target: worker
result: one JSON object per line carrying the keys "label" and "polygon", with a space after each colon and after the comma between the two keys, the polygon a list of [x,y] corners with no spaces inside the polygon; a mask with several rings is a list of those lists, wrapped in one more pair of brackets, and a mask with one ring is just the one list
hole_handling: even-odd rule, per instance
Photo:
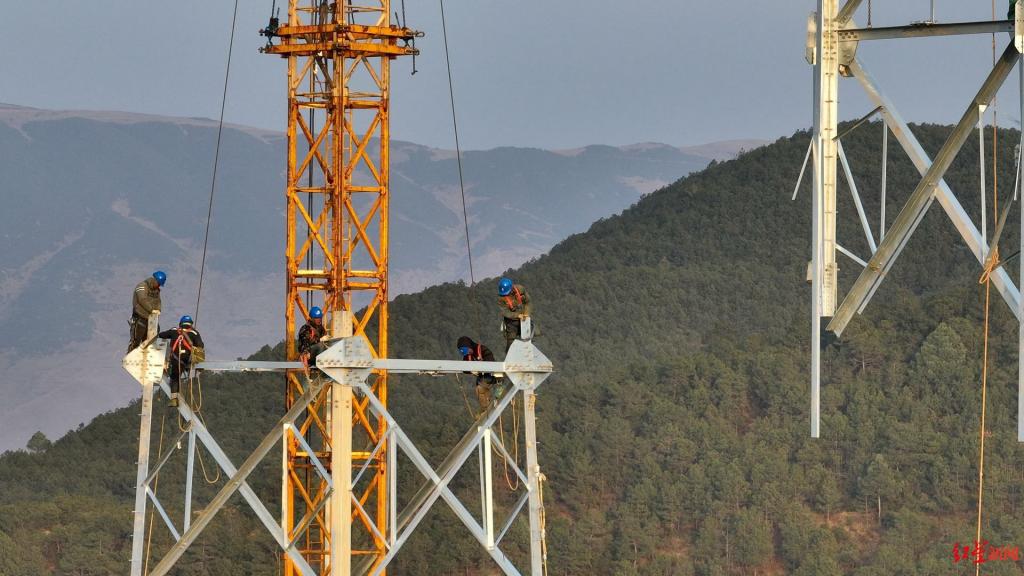
{"label": "worker", "polygon": [[[503,319],[503,330],[506,342],[506,353],[514,341],[522,336],[522,327],[523,321],[528,319],[531,310],[530,299],[524,287],[506,277],[499,279],[498,288],[498,303],[502,311]],[[529,340],[531,334],[527,334],[525,339]]]}
{"label": "worker", "polygon": [[[494,356],[490,349],[466,336],[461,336],[457,341],[457,347],[462,356],[464,361],[477,361],[494,362]],[[483,413],[491,406],[492,389],[497,382],[496,378],[493,373],[477,373],[475,388],[479,406],[479,414]]]}
{"label": "worker", "polygon": [[158,338],[162,339],[173,340],[169,348],[169,375],[171,394],[169,406],[177,408],[179,401],[180,384],[182,376],[189,377],[193,360],[200,361],[205,355],[204,344],[200,335],[194,328],[193,317],[184,314],[180,319],[177,327],[159,333]]}
{"label": "worker", "polygon": [[327,331],[323,323],[323,312],[321,308],[315,306],[310,309],[307,323],[300,328],[298,335],[298,348],[302,362],[308,375],[310,366],[315,368],[317,355],[327,348],[321,341],[326,336]]}
{"label": "worker", "polygon": [[129,321],[130,327],[130,341],[128,353],[144,343],[148,330],[148,323],[151,312],[161,310],[161,300],[160,291],[166,280],[166,275],[163,271],[157,270],[149,277],[137,284],[133,293],[132,316]]}

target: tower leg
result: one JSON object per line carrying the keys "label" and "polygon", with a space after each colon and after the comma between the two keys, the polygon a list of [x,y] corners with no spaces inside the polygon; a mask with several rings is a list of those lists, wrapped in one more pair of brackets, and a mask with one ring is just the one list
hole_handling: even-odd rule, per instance
{"label": "tower leg", "polygon": [[541,498],[539,482],[540,470],[538,459],[536,437],[536,422],[535,411],[536,395],[532,390],[528,389],[523,391],[524,397],[524,427],[529,497],[530,553],[530,576],[542,576],[543,572],[542,546],[545,535],[541,520],[543,504]]}
{"label": "tower leg", "polygon": [[331,542],[330,573],[334,576],[350,576],[352,567],[352,447],[353,387],[334,382],[331,389],[331,436],[333,443],[331,454],[331,472],[333,488],[330,503]]}
{"label": "tower leg", "polygon": [[142,385],[141,412],[141,417],[137,466],[137,474],[131,561],[130,576],[142,576],[143,549],[147,500],[145,482],[149,473],[148,467],[151,438],[152,410],[154,387],[152,383],[147,383]]}
{"label": "tower leg", "polygon": [[[1019,352],[1018,359],[1018,442],[1024,442],[1024,296],[1018,300],[1019,335],[1018,346]],[[1019,59],[1018,67],[1020,86],[1020,99],[1021,113],[1024,114],[1024,55]],[[1017,169],[1021,179],[1024,175],[1021,169],[1024,164],[1024,147],[1019,152]],[[1024,249],[1024,208],[1021,208],[1021,248]],[[1024,260],[1020,260],[1020,273],[1018,286],[1024,287]],[[1022,206],[1024,206],[1024,194],[1020,196]],[[1021,189],[1024,190],[1024,183],[1020,183]],[[1018,7],[1018,15],[1021,9]],[[1020,193],[1015,190],[1015,194]]]}

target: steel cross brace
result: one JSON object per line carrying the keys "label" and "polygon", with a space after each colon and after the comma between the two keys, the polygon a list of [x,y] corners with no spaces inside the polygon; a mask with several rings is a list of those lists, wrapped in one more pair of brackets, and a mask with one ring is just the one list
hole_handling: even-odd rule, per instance
{"label": "steel cross brace", "polygon": [[[304,576],[314,576],[314,571],[287,538],[279,525],[246,481],[248,477],[277,441],[319,392],[321,385],[312,382],[306,391],[281,419],[240,467],[236,468],[202,422],[184,402],[177,409],[194,435],[206,448],[229,479],[203,512],[193,521],[187,517],[185,532],[178,537],[169,520],[161,509],[161,514],[177,541],[153,570],[152,576],[164,576],[236,491],[240,493],[266,528]],[[151,494],[158,511],[160,507],[149,487],[148,461],[154,385],[157,381],[166,396],[171,397],[166,378],[162,377],[164,347],[155,345],[137,348],[128,355],[123,363],[127,371],[141,383],[143,389],[140,439],[131,576],[141,576],[145,503]]]}
{"label": "steel cross brace", "polygon": [[[520,576],[519,572],[497,545],[527,500],[535,502],[531,507],[531,536],[540,532],[532,529],[535,523],[532,516],[539,513],[539,499],[536,474],[528,474],[524,477],[527,491],[504,526],[499,537],[494,539],[493,529],[485,529],[451,490],[449,484],[472,453],[493,436],[492,426],[518,393],[524,393],[524,408],[527,414],[527,437],[533,437],[536,431],[530,430],[533,392],[551,372],[550,362],[531,344],[521,341],[514,342],[504,363],[491,363],[374,359],[366,341],[360,337],[344,338],[318,357],[317,366],[335,380],[336,386],[351,387],[367,399],[370,409],[388,424],[388,433],[428,482],[412,499],[396,523],[392,523],[392,539],[384,557],[374,564],[372,558],[356,572],[377,576],[386,568],[438,499],[443,499],[507,576]],[[433,468],[365,381],[373,369],[386,369],[401,372],[461,372],[468,367],[485,371],[504,372],[514,386],[461,440],[437,470]],[[536,568],[540,564],[539,550],[531,562],[532,573],[540,576]],[[535,442],[528,442],[527,451],[536,449]],[[528,455],[528,460],[536,468],[536,457]],[[506,450],[500,447],[503,457],[508,458]],[[522,471],[514,467],[517,474],[523,477]]]}
{"label": "steel cross brace", "polygon": [[[1002,85],[1016,63],[1019,55],[1014,45],[1010,43],[983,84],[961,119],[932,162],[928,162],[928,157],[892,104],[876,87],[872,79],[856,59],[851,62],[850,69],[876,104],[882,106],[886,122],[922,175],[922,179],[906,203],[883,240],[835,313],[827,328],[839,336],[855,314],[863,309],[881,283],[924,216],[934,199],[938,198],[959,232],[980,263],[985,259],[985,241],[942,178],[977,124],[982,106],[988,104]],[[1006,271],[1000,267],[993,276],[993,283],[1016,315],[1020,295]]]}

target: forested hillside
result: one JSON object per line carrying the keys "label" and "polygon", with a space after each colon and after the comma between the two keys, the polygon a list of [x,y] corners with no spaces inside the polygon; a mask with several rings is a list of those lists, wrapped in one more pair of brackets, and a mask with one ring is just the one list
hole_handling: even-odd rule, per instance
{"label": "forested hillside", "polygon": [[[725,163],[717,163],[647,197],[619,216],[602,220],[512,274],[530,289],[542,334],[536,342],[556,364],[557,373],[541,388],[538,408],[541,464],[546,474],[550,575],[711,575],[772,574],[877,576],[975,573],[969,561],[954,562],[953,546],[973,542],[983,298],[978,269],[936,203],[869,307],[823,355],[823,438],[809,439],[807,284],[810,201],[806,185],[796,203],[788,200],[810,135],[803,131]],[[33,449],[0,457],[0,574],[121,574],[127,568],[137,427],[137,405],[102,416],[49,446],[39,438]],[[1024,519],[1021,515],[1024,452],[1015,441],[1017,324],[998,298],[992,308],[985,539],[998,547],[1024,544]],[[394,352],[399,357],[451,357],[456,336],[468,331],[498,348],[492,281],[473,288],[448,284],[395,299],[391,312]],[[252,445],[282,410],[279,378],[204,377],[204,415],[233,455]],[[245,512],[223,513],[177,574],[278,574],[272,543]],[[390,396],[417,441],[453,442],[469,423],[457,381],[396,379]],[[430,515],[430,533],[411,540],[391,574],[494,574],[495,570],[449,513]],[[878,214],[880,124],[861,127],[843,140],[869,213]],[[978,214],[977,143],[958,158],[947,180],[971,214]],[[919,179],[904,155],[891,150],[889,221]],[[840,231],[845,246],[862,255],[867,251],[848,195],[842,186]],[[1005,132],[999,161],[1004,203],[1011,193],[1014,132]],[[917,125],[914,129],[930,154],[939,148],[949,128]],[[273,495],[277,460],[271,456],[255,486]],[[1021,574],[1020,562],[994,561],[984,565],[985,575]],[[843,260],[843,282],[851,283],[858,265]],[[161,479],[161,494],[181,483],[171,472]],[[1003,246],[1017,246],[1017,226],[1010,226]],[[168,538],[158,530],[153,549],[162,549]],[[270,358],[278,352],[266,347],[256,357]],[[171,418],[167,438],[177,436]]]}

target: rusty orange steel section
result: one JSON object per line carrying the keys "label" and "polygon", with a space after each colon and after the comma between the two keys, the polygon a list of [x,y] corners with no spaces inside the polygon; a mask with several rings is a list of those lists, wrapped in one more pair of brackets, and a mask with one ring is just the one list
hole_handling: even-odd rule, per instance
{"label": "rusty orange steel section", "polygon": [[[313,304],[324,308],[329,326],[351,312],[353,334],[365,335],[377,356],[387,356],[388,290],[389,134],[390,59],[416,52],[408,45],[417,32],[391,24],[390,0],[366,0],[362,6],[347,1],[289,0],[288,16],[274,35],[279,39],[264,52],[282,56],[288,61],[288,148],[286,194],[286,345],[288,360],[297,360],[296,334]],[[331,574],[328,486],[317,473],[307,454],[293,437],[284,446],[282,458],[282,526],[318,574]],[[388,446],[383,446],[374,456],[354,490],[365,513],[353,508],[352,555],[384,557],[387,545],[378,535],[388,535]],[[297,423],[297,428],[325,466],[331,462],[329,386]],[[386,430],[385,422],[374,417],[364,404],[355,403],[353,446],[373,446]],[[301,373],[289,373],[286,382],[286,402],[289,407],[304,391],[305,378]],[[381,401],[387,403],[387,376],[377,373],[373,385]],[[352,451],[353,469],[360,470],[371,456],[370,449]],[[284,574],[291,576],[298,572],[284,556]]]}

